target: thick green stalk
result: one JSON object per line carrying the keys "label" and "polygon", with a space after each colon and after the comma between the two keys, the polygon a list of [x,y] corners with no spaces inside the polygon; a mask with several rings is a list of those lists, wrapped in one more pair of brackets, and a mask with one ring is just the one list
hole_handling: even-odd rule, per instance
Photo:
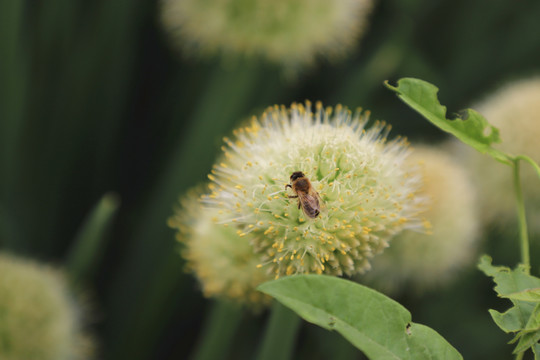
{"label": "thick green stalk", "polygon": [[519,160],[517,157],[514,161],[513,171],[515,192],[516,196],[518,217],[519,229],[520,242],[521,246],[521,262],[525,267],[528,274],[530,271],[530,264],[529,245],[526,219],[524,202],[523,197],[520,180],[520,171]]}
{"label": "thick green stalk", "polygon": [[215,301],[212,305],[211,311],[204,325],[200,339],[191,357],[192,360],[212,360],[226,357],[230,350],[237,329],[240,322],[242,313],[240,307],[224,301]]}
{"label": "thick green stalk", "polygon": [[276,301],[273,306],[270,318],[266,330],[263,341],[256,359],[259,360],[271,360],[278,359],[287,360],[292,358],[296,336],[298,330],[301,322],[299,317],[291,310],[280,303]]}

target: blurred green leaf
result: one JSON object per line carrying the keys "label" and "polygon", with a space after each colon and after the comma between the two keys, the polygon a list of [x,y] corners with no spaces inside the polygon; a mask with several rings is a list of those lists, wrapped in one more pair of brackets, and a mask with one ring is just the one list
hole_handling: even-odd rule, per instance
{"label": "blurred green leaf", "polygon": [[503,152],[492,147],[492,144],[500,142],[499,132],[497,128],[489,124],[483,116],[474,110],[468,109],[454,119],[450,119],[446,117],[447,110],[445,106],[441,105],[437,97],[438,88],[427,82],[419,79],[411,78],[403,78],[397,81],[397,87],[392,86],[386,81],[385,86],[397,93],[400,99],[440,129],[449,133],[455,136],[463,142],[479,151],[479,152],[488,154],[497,160],[504,163],[510,163],[509,156]]}
{"label": "blurred green leaf", "polygon": [[400,304],[378,292],[348,280],[322,275],[296,275],[265,283],[259,286],[259,290],[272,296],[293,310],[303,318],[328,330],[334,330],[340,333],[370,358],[377,359],[462,359],[461,355],[441,336],[435,331],[423,325],[411,322],[411,314]]}
{"label": "blurred green leaf", "polygon": [[78,234],[68,255],[67,264],[72,281],[75,283],[89,278],[99,258],[107,232],[119,207],[120,201],[116,194],[110,193],[104,195],[88,216]]}

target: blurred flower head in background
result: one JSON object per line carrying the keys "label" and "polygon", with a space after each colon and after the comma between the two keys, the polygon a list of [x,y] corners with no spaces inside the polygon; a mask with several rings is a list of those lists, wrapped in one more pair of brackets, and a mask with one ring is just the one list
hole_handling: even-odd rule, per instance
{"label": "blurred flower head in background", "polygon": [[268,275],[261,269],[257,268],[258,260],[255,256],[250,243],[238,235],[233,227],[228,227],[218,224],[223,219],[218,210],[213,208],[204,207],[200,200],[202,188],[190,191],[181,201],[181,207],[169,220],[169,225],[179,230],[177,237],[183,244],[182,255],[187,261],[187,270],[194,273],[198,278],[205,296],[210,297],[215,296],[228,299],[249,305],[255,308],[269,303],[271,298],[255,289],[259,284],[270,279]]}
{"label": "blurred flower head in background", "polygon": [[173,38],[189,53],[208,55],[219,53],[226,55],[234,55],[261,56],[271,61],[293,67],[297,65],[312,63],[317,56],[329,58],[342,54],[355,45],[366,25],[367,18],[372,6],[372,0],[187,0],[163,0],[162,9],[162,17],[165,28],[171,33]]}
{"label": "blurred flower head in background", "polygon": [[67,283],[62,273],[49,267],[10,255],[0,254],[0,313],[0,360],[61,360],[84,359],[90,358],[92,347],[90,339],[81,333],[80,315],[77,307],[68,291]]}
{"label": "blurred flower head in background", "polygon": [[[535,77],[512,82],[507,84],[472,107],[482,114],[488,122],[499,129],[502,142],[494,146],[513,155],[523,154],[530,157],[538,163],[540,158],[540,77]],[[512,173],[508,168],[489,157],[479,153],[471,148],[460,145],[458,152],[472,174],[475,183],[482,184],[479,188],[479,197],[482,219],[485,224],[497,225],[503,225],[513,221],[516,217],[516,204]],[[522,187],[530,230],[536,234],[540,234],[540,180],[532,168],[527,163],[520,166]]]}
{"label": "blurred flower head in background", "polygon": [[394,293],[405,288],[420,291],[439,286],[448,282],[459,274],[459,270],[473,262],[476,256],[476,246],[479,235],[480,221],[479,223],[475,189],[464,167],[448,154],[434,147],[422,146],[415,148],[407,162],[411,165],[421,165],[424,184],[422,194],[430,199],[430,208],[422,215],[431,223],[430,231],[425,233],[407,230],[397,235],[391,242],[391,246],[383,253],[374,258],[372,270],[364,276],[366,281],[383,290]]}
{"label": "blurred flower head in background", "polygon": [[[226,138],[222,156],[210,174],[209,194],[202,196],[203,207],[191,200],[183,204],[188,217],[198,221],[179,221],[187,226],[194,240],[187,241],[188,260],[194,265],[206,262],[206,266],[192,266],[206,289],[210,281],[207,276],[218,263],[225,264],[231,260],[217,258],[240,254],[245,264],[251,264],[253,272],[264,270],[256,281],[262,281],[269,276],[275,277],[301,273],[324,273],[334,275],[362,273],[370,268],[369,259],[388,246],[388,239],[406,228],[424,228],[419,215],[425,208],[425,199],[416,195],[421,186],[420,175],[417,168],[405,163],[408,153],[407,142],[400,137],[388,142],[386,136],[390,128],[379,121],[365,131],[367,117],[358,111],[354,115],[342,106],[324,109],[319,102],[312,113],[311,103],[294,104],[289,108],[276,106],[268,109],[259,119],[253,118],[249,125],[235,131],[233,139]],[[309,180],[320,201],[320,215],[308,216],[301,205],[293,190],[285,188],[292,173],[301,170]],[[216,254],[211,267],[203,258],[211,252]],[[214,273],[222,279],[230,276],[224,271]]]}

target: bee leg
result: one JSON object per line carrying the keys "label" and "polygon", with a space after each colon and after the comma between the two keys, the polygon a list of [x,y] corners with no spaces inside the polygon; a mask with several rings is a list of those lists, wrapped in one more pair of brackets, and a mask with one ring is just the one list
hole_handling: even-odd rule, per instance
{"label": "bee leg", "polygon": [[299,200],[298,205],[298,209],[302,208],[301,207],[301,204]]}
{"label": "bee leg", "polygon": [[288,198],[298,198],[298,195],[288,195]]}

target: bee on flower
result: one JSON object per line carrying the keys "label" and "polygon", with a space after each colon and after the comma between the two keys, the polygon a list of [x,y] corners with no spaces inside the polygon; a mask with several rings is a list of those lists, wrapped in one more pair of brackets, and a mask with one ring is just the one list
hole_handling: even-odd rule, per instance
{"label": "bee on flower", "polygon": [[[212,224],[204,223],[229,237],[227,252],[223,256],[234,256],[237,266],[255,263],[252,270],[264,275],[259,280],[295,274],[311,273],[349,276],[369,270],[371,258],[385,249],[394,235],[406,229],[425,229],[421,214],[426,208],[426,200],[418,194],[422,184],[419,170],[405,161],[409,155],[408,143],[404,138],[386,139],[390,128],[384,122],[376,122],[368,128],[369,113],[358,111],[354,113],[339,105],[334,109],[307,102],[303,104],[292,104],[290,108],[279,106],[270,107],[258,118],[254,117],[247,126],[237,129],[231,138],[224,138],[223,152],[209,175],[208,191],[200,197],[197,207],[202,214],[214,214]],[[194,250],[202,240],[200,236],[180,236],[187,252],[191,254],[187,259],[193,270],[204,261]],[[191,216],[190,221],[178,212],[171,224],[175,228],[197,229],[202,224]],[[218,261],[217,254],[213,261],[204,260],[206,269],[194,270],[202,282],[208,282],[204,275],[229,260]],[[219,279],[229,278],[223,268],[219,273]],[[230,249],[235,247],[244,249],[240,256]],[[209,239],[205,249],[212,246]]]}

